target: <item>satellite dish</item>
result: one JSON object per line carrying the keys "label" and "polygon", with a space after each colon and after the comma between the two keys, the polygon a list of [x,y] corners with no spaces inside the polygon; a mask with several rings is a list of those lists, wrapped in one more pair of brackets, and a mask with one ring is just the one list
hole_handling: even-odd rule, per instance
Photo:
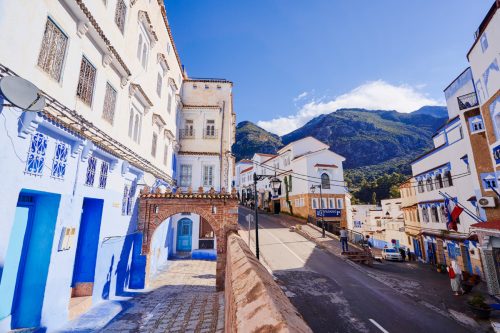
{"label": "satellite dish", "polygon": [[22,78],[14,76],[6,76],[0,80],[0,94],[2,94],[4,98],[14,106],[24,110],[24,111],[39,112],[45,107],[45,97],[42,95],[40,90],[32,83]]}

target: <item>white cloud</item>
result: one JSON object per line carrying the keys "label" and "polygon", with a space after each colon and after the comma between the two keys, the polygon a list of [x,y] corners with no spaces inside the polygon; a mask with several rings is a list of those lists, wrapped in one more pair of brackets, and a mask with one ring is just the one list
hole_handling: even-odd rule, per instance
{"label": "white cloud", "polygon": [[[349,92],[331,99],[312,100],[302,106],[296,114],[284,117],[280,117],[267,121],[258,121],[258,126],[279,135],[284,135],[300,127],[313,118],[321,114],[325,114],[330,113],[342,108],[362,108],[372,110],[394,110],[405,113],[409,113],[427,105],[443,105],[443,103],[425,96],[418,88],[403,84],[398,86],[393,85],[381,80],[366,83],[354,89]],[[309,93],[305,92],[295,98],[294,101],[305,98]]]}
{"label": "white cloud", "polygon": [[302,92],[302,93],[298,95],[298,96],[293,99],[294,102],[300,101],[301,100],[308,96],[310,94],[307,92]]}

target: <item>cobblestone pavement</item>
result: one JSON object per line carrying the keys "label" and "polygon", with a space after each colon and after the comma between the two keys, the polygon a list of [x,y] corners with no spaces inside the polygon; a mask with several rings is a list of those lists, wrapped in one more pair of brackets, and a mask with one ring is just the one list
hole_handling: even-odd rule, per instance
{"label": "cobblestone pavement", "polygon": [[[197,332],[201,333],[218,332],[224,332],[224,297],[223,292],[215,292],[215,275],[216,263],[211,261],[185,260],[176,260],[169,263],[169,265],[156,275],[151,284],[151,288],[146,292],[132,298],[126,304],[125,309],[102,328],[83,331],[95,332],[146,332],[150,333],[169,332]],[[74,331],[83,332],[74,326],[68,332]],[[78,320],[85,322],[85,314]]]}

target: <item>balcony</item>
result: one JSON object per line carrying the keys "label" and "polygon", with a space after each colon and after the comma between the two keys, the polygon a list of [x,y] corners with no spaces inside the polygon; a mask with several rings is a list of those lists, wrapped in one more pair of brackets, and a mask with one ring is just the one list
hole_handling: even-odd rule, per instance
{"label": "balcony", "polygon": [[467,94],[457,97],[459,108],[461,110],[466,110],[471,108],[479,106],[477,96],[475,92]]}
{"label": "balcony", "polygon": [[218,130],[205,130],[204,133],[203,138],[206,139],[217,139],[218,137]]}
{"label": "balcony", "polygon": [[192,128],[187,128],[185,129],[180,129],[179,131],[179,135],[180,139],[194,139],[195,137],[195,130]]}

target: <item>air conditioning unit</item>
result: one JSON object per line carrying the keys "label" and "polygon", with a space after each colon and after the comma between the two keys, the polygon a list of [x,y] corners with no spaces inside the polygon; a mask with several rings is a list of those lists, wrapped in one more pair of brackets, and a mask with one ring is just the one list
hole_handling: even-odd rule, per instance
{"label": "air conditioning unit", "polygon": [[492,207],[496,207],[495,197],[481,197],[478,201],[479,206],[483,208]]}

